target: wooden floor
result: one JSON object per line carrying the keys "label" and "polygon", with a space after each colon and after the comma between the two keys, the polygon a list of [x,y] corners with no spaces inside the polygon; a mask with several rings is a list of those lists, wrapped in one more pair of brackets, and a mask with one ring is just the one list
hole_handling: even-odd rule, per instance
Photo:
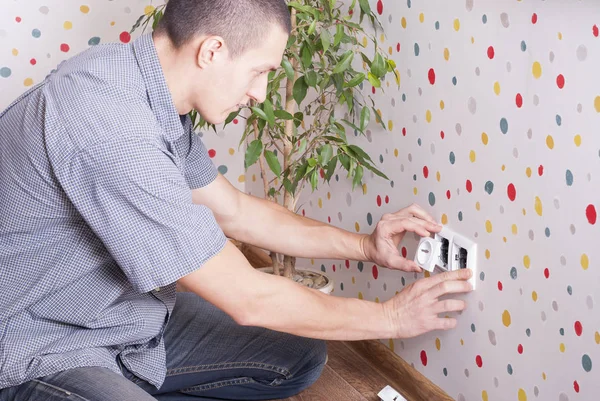
{"label": "wooden floor", "polygon": [[386,385],[390,385],[399,392],[409,401],[453,401],[451,398],[403,360],[394,354],[385,346],[377,341],[362,341],[358,342],[329,342],[328,355],[329,359],[319,380],[311,387],[299,395],[279,401],[381,401],[377,395]]}

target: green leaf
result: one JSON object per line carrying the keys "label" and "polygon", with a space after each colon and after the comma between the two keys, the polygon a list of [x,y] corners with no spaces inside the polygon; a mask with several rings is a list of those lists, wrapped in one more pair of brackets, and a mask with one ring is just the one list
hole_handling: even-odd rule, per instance
{"label": "green leaf", "polygon": [[285,72],[288,79],[290,80],[294,80],[295,76],[295,73],[293,68],[289,60],[285,59],[284,59],[281,64]]}
{"label": "green leaf", "polygon": [[253,165],[258,159],[262,151],[263,145],[260,140],[253,140],[249,145],[246,151],[245,158],[245,167],[246,169]]}
{"label": "green leaf", "polygon": [[317,83],[317,74],[316,72],[311,70],[312,71],[308,71],[305,76],[308,86],[312,87],[316,87]]}
{"label": "green leaf", "polygon": [[389,178],[383,173],[376,168],[372,166],[367,163],[365,163],[364,166],[375,174],[384,179],[389,180]]}
{"label": "green leaf", "polygon": [[311,175],[310,179],[311,187],[313,191],[316,190],[318,183],[318,174],[319,174],[317,170],[314,170]]}
{"label": "green leaf", "polygon": [[325,179],[329,182],[335,171],[337,167],[338,157],[335,157],[331,159],[327,165],[325,177]]}
{"label": "green leaf", "polygon": [[312,63],[312,53],[310,49],[306,43],[302,47],[301,51],[301,55],[302,65],[306,68],[310,67]]}
{"label": "green leaf", "polygon": [[313,20],[313,21],[309,27],[308,32],[307,30],[308,35],[312,35],[315,32],[317,20]]}
{"label": "green leaf", "polygon": [[300,126],[303,120],[304,116],[302,112],[296,112],[294,115],[294,123],[297,129]]}
{"label": "green leaf", "polygon": [[380,53],[377,53],[374,58],[373,63],[371,66],[371,73],[378,78],[384,77],[387,71],[387,68],[384,60]]}
{"label": "green leaf", "polygon": [[340,24],[339,23],[336,27],[336,34],[334,38],[334,47],[337,47],[341,42],[344,35],[343,28],[344,27]]}
{"label": "green leaf", "polygon": [[306,138],[302,138],[304,139],[300,140],[300,147],[298,148],[298,152],[301,153],[302,153],[306,150],[308,142]]}
{"label": "green leaf", "polygon": [[317,163],[316,159],[312,158],[309,158],[307,161],[308,164],[311,168],[316,166],[317,164]]}
{"label": "green leaf", "polygon": [[312,7],[301,4],[298,2],[289,2],[287,5],[291,7],[295,8],[300,11],[303,12],[310,14],[314,16],[316,10],[313,8]]}
{"label": "green leaf", "polygon": [[371,68],[372,62],[362,51],[361,53],[360,53],[363,60],[369,67],[370,68]]}
{"label": "green leaf", "polygon": [[326,165],[331,159],[333,155],[333,149],[332,145],[328,144],[325,144],[321,149],[319,156],[319,164],[322,166]]}
{"label": "green leaf", "polygon": [[384,130],[388,130],[387,129],[385,125],[382,120],[383,119],[379,117],[379,113],[377,111],[373,106],[371,109],[375,114],[376,116],[376,121],[381,125]]}
{"label": "green leaf", "polygon": [[333,74],[337,74],[342,72],[348,69],[349,65],[350,66],[354,56],[354,53],[350,50],[344,54],[344,55],[340,61],[333,70]]}
{"label": "green leaf", "polygon": [[368,154],[361,148],[356,145],[348,145],[348,148],[354,152],[357,155],[361,162],[363,161],[367,161],[372,162],[372,160]]}
{"label": "green leaf", "polygon": [[274,152],[265,149],[264,154],[267,162],[272,172],[278,177],[280,176],[281,172],[281,166],[279,160],[275,154]]}
{"label": "green leaf", "polygon": [[294,99],[299,106],[305,98],[307,94],[308,88],[308,86],[303,76],[302,75],[295,83],[293,89],[293,95]]}
{"label": "green leaf", "polygon": [[349,81],[344,83],[344,87],[348,88],[357,86],[358,85],[363,82],[365,78],[365,74],[363,73],[358,73],[356,76]]}
{"label": "green leaf", "polygon": [[323,48],[325,54],[328,50],[331,44],[331,35],[328,30],[324,29],[320,34],[320,37]]}
{"label": "green leaf", "polygon": [[276,193],[276,192],[275,188],[271,187],[268,192],[268,196],[272,198],[274,198]]}
{"label": "green leaf", "polygon": [[393,60],[389,59],[387,61],[387,68],[388,72],[391,72],[396,68],[396,64]]}
{"label": "green leaf", "polygon": [[274,110],[274,116],[280,119],[286,120],[290,120],[294,119],[294,116],[293,116],[288,112],[287,111],[278,109],[279,110]]}
{"label": "green leaf", "polygon": [[267,113],[258,107],[251,107],[251,110],[259,117],[265,121],[268,121]]}
{"label": "green leaf", "polygon": [[371,84],[372,85],[377,88],[379,88],[381,87],[381,83],[379,78],[374,75],[370,72],[368,72],[368,79]]}
{"label": "green leaf", "polygon": [[343,141],[345,143],[347,143],[347,139],[345,131],[345,127],[338,122],[336,122],[332,127],[332,128],[340,137]]}
{"label": "green leaf", "polygon": [[267,119],[268,122],[271,127],[275,125],[275,118],[273,109],[273,105],[269,99],[266,99],[263,103],[264,111],[266,115]]}
{"label": "green leaf", "polygon": [[345,154],[339,154],[338,157],[340,162],[345,169],[348,170],[350,169],[350,157]]}
{"label": "green leaf", "polygon": [[292,184],[292,183],[288,178],[284,178],[283,183],[283,185],[286,191],[291,194],[293,195],[295,192],[296,186]]}
{"label": "green leaf", "polygon": [[370,14],[371,12],[370,3],[369,5],[369,0],[359,0],[360,7],[362,11],[366,14]]}
{"label": "green leaf", "polygon": [[360,165],[358,165],[355,170],[355,172],[353,182],[353,189],[357,186],[361,185],[364,171],[363,167]]}
{"label": "green leaf", "polygon": [[230,113],[226,120],[224,124],[226,125],[230,124],[239,114],[240,112],[238,109],[238,111]]}
{"label": "green leaf", "polygon": [[360,131],[364,131],[368,125],[370,121],[371,117],[370,109],[367,107],[363,107],[361,114],[360,127],[361,127]]}
{"label": "green leaf", "polygon": [[346,119],[342,119],[343,122],[353,129],[357,131],[362,133],[363,130],[362,129],[358,127],[350,121]]}

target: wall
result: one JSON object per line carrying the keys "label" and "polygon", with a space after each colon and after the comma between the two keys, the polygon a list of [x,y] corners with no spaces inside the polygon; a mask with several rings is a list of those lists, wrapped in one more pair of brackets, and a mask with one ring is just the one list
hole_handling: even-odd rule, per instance
{"label": "wall", "polygon": [[[597,373],[600,356],[600,320],[597,304],[600,300],[600,284],[597,211],[600,206],[600,134],[600,80],[597,69],[600,64],[600,2],[590,0],[516,1],[395,1],[370,1],[378,11],[388,35],[382,46],[391,52],[402,75],[400,92],[392,84],[376,96],[389,131],[385,133],[373,123],[368,139],[358,138],[392,181],[367,176],[365,191],[353,191],[344,179],[307,196],[302,210],[307,215],[355,231],[369,234],[380,217],[416,201],[447,226],[475,240],[480,247],[477,291],[465,297],[469,308],[460,316],[457,330],[436,333],[409,340],[384,341],[457,400],[594,400],[600,390]],[[384,301],[415,279],[415,275],[391,271],[370,264],[317,260],[312,263],[334,277],[337,295]],[[401,246],[408,257],[413,258],[417,241],[411,234]]]}
{"label": "wall", "polygon": [[[46,75],[62,61],[94,45],[112,42],[128,43],[136,38],[142,31],[137,29],[131,36],[129,31],[139,16],[146,12],[150,12],[164,1],[140,0],[110,1],[102,0],[74,1],[40,0],[16,1],[2,0],[0,18],[0,110],[6,108],[13,100],[30,87],[42,81]],[[213,131],[205,133],[204,140],[220,171],[240,189],[244,189],[243,154],[238,154],[238,144],[243,127],[238,122],[215,134]]]}

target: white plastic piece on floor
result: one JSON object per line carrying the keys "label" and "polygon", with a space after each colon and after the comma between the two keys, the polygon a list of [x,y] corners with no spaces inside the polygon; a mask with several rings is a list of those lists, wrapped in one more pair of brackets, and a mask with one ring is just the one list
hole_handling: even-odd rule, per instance
{"label": "white plastic piece on floor", "polygon": [[401,394],[390,386],[388,385],[383,389],[379,392],[378,396],[380,397],[381,401],[407,401]]}

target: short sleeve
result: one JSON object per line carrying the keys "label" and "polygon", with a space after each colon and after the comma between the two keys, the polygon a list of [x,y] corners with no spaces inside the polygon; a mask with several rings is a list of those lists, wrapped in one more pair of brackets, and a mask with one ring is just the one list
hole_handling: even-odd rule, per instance
{"label": "short sleeve", "polygon": [[74,206],[101,241],[124,272],[136,290],[144,292],[169,284],[199,268],[223,248],[226,238],[210,209],[205,206],[193,204],[190,189],[184,176],[168,153],[150,140],[127,137],[103,142],[78,153],[57,172],[57,177]]}
{"label": "short sleeve", "polygon": [[190,188],[194,189],[203,187],[211,183],[217,176],[218,172],[214,164],[210,158],[207,150],[200,136],[194,133],[190,133],[190,151],[185,161],[185,178]]}

